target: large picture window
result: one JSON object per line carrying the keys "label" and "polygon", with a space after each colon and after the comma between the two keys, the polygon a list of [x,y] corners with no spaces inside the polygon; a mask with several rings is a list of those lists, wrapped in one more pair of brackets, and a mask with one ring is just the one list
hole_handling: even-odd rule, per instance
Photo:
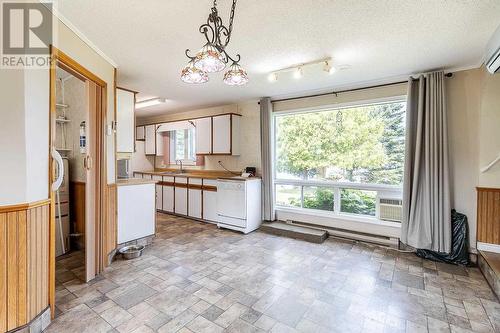
{"label": "large picture window", "polygon": [[390,193],[392,197],[397,196],[403,181],[405,141],[405,120],[406,104],[402,99],[390,102],[358,105],[342,108],[314,111],[282,113],[275,115],[274,122],[275,158],[274,165],[276,206],[296,207],[332,212],[336,214],[355,214],[376,217],[378,208],[378,199],[381,193]]}

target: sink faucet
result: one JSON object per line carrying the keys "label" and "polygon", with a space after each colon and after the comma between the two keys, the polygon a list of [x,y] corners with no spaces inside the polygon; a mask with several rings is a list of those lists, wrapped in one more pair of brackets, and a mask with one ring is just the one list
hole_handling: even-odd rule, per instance
{"label": "sink faucet", "polygon": [[176,160],[176,165],[179,164],[180,164],[180,172],[182,173],[184,172],[183,167],[182,160],[178,159],[180,160]]}

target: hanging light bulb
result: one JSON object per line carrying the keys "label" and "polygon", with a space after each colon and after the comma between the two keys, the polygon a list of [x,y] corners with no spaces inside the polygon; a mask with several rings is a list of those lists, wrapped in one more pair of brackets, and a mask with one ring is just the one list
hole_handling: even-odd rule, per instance
{"label": "hanging light bulb", "polygon": [[268,80],[271,82],[273,82],[277,81],[278,78],[277,73],[270,73],[268,76]]}
{"label": "hanging light bulb", "polygon": [[297,67],[296,70],[295,70],[293,75],[295,79],[299,79],[303,77],[303,74],[302,67]]}
{"label": "hanging light bulb", "polygon": [[228,85],[237,85],[237,86],[246,84],[249,81],[247,73],[238,63],[233,62],[229,69],[224,75],[223,81]]}
{"label": "hanging light bulb", "polygon": [[207,73],[195,67],[194,62],[194,60],[192,60],[182,69],[181,74],[181,80],[186,83],[191,83],[196,84],[208,82],[209,78],[207,74]]}
{"label": "hanging light bulb", "polygon": [[199,69],[207,73],[212,73],[222,71],[226,66],[223,58],[221,54],[215,46],[211,43],[207,43],[196,55],[194,62],[194,66]]}

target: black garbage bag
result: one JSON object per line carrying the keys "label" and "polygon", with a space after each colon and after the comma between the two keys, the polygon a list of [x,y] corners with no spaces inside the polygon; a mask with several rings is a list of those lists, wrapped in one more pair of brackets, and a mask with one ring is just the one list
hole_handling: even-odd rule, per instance
{"label": "black garbage bag", "polygon": [[468,231],[468,224],[466,215],[457,212],[453,209],[451,213],[452,227],[452,247],[450,253],[445,253],[422,249],[417,249],[416,254],[419,257],[436,261],[460,265],[469,265],[469,257],[468,250],[469,246]]}

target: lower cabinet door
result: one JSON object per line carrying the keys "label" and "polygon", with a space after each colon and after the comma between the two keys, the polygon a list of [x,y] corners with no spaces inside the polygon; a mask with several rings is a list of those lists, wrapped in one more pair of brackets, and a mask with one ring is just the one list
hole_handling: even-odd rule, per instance
{"label": "lower cabinet door", "polygon": [[163,198],[162,196],[163,202],[163,211],[170,212],[174,212],[174,187],[172,186],[163,186]]}
{"label": "lower cabinet door", "polygon": [[201,218],[202,216],[202,197],[201,190],[197,189],[188,189],[188,215],[191,217],[197,218]]}
{"label": "lower cabinet door", "polygon": [[[162,191],[162,187],[164,186],[156,184],[155,187],[156,191],[156,209],[159,210],[163,210],[162,199],[163,194]],[[163,177],[154,175],[152,178],[154,180],[161,181]]]}
{"label": "lower cabinet door", "polygon": [[208,221],[217,222],[217,213],[216,202],[217,192],[213,191],[203,191],[203,219]]}
{"label": "lower cabinet door", "polygon": [[179,187],[175,187],[175,212],[176,214],[187,215],[187,188]]}

